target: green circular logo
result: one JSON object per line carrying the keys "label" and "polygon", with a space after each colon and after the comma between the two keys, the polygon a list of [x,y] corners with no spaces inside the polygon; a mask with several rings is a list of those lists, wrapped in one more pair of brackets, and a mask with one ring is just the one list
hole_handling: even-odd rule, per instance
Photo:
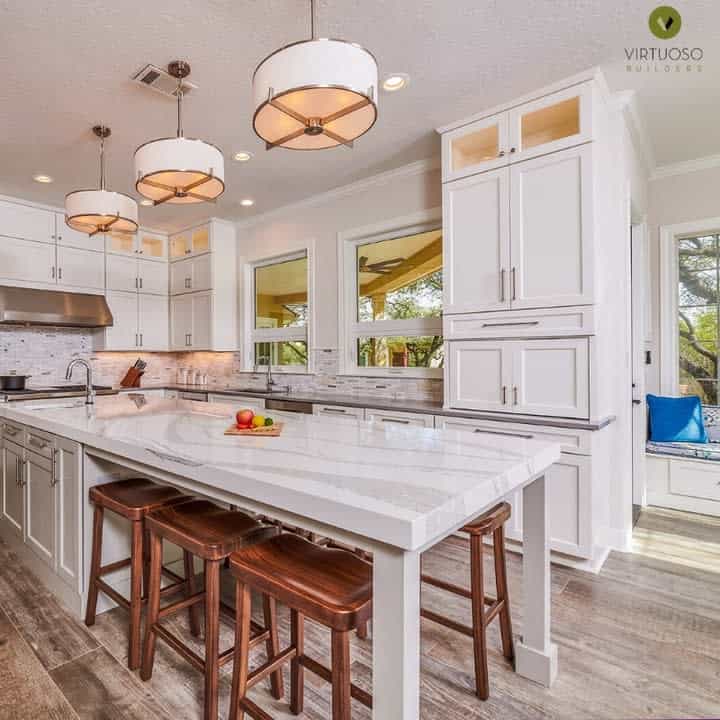
{"label": "green circular logo", "polygon": [[668,40],[675,37],[680,31],[682,24],[681,16],[675,8],[668,6],[659,6],[649,15],[649,28],[653,35],[662,40]]}

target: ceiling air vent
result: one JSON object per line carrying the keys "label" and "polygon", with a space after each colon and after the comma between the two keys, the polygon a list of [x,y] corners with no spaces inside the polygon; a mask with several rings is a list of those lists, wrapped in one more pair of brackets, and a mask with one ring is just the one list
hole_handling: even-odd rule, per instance
{"label": "ceiling air vent", "polygon": [[[134,81],[143,86],[150,88],[167,96],[175,97],[177,89],[177,79],[169,74],[166,70],[162,69],[151,64],[147,64],[132,77]],[[197,89],[197,85],[185,79],[182,82],[183,93],[186,95]]]}

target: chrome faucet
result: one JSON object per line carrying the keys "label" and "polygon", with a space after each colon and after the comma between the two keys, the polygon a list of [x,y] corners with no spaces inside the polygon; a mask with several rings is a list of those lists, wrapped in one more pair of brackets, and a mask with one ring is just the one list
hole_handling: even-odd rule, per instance
{"label": "chrome faucet", "polygon": [[95,397],[96,393],[93,387],[92,376],[92,369],[89,363],[85,359],[77,358],[71,361],[68,366],[66,372],[66,381],[71,379],[73,370],[76,365],[80,365],[84,367],[86,371],[86,405],[93,405],[95,401]]}
{"label": "chrome faucet", "polygon": [[[268,363],[266,367],[267,367],[266,379],[266,392],[270,393],[275,392],[289,392],[289,385],[283,386],[278,386],[276,382],[273,377],[271,367],[271,363]],[[257,365],[256,368],[257,371]]]}

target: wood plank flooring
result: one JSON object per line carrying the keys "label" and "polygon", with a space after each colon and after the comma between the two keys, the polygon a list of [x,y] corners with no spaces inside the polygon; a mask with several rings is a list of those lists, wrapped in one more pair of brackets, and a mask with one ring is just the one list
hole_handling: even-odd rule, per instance
{"label": "wood plank flooring", "polygon": [[[720,519],[652,508],[642,512],[635,530],[633,553],[612,553],[599,576],[554,566],[552,579],[553,637],[559,646],[560,676],[551,691],[518,677],[502,657],[497,623],[489,631],[491,698],[483,704],[474,697],[471,640],[423,620],[421,720],[498,720],[658,718],[720,718]],[[46,718],[53,720],[194,720],[202,715],[202,681],[200,675],[160,642],[153,678],[145,684],[126,669],[127,614],[117,609],[99,616],[96,626],[88,630],[51,596],[4,545],[0,544],[0,716],[15,720]],[[427,571],[454,582],[469,582],[469,550],[464,539],[450,538],[424,556]],[[329,720],[329,687],[307,672],[305,717],[309,720]],[[468,602],[427,587],[423,594],[424,605],[467,623]],[[356,684],[371,690],[371,641],[353,640],[352,667]],[[521,559],[510,553],[508,571],[515,632],[522,632]],[[273,700],[265,683],[252,690],[253,698],[277,720],[291,720],[286,702]],[[308,651],[324,661],[329,653],[328,632],[309,622],[305,639]],[[221,670],[221,718],[227,715],[231,671],[231,664]],[[172,619],[173,631],[190,639],[184,614]],[[288,611],[280,609],[281,643],[289,640]],[[228,647],[234,638],[230,625],[222,626],[221,647]],[[353,706],[353,720],[369,720],[371,714],[359,704]],[[263,662],[262,648],[258,648],[251,663]],[[486,563],[486,582],[493,583],[492,567]]]}

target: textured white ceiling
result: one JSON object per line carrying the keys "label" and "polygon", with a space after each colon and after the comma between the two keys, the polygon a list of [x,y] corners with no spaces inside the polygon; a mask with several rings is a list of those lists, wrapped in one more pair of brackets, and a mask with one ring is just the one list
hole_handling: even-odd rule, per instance
{"label": "textured white ceiling", "polygon": [[[466,0],[317,0],[318,34],[352,40],[369,48],[378,58],[381,73],[409,72],[412,84],[403,92],[382,95],[378,125],[350,150],[342,148],[309,154],[277,149],[267,153],[252,131],[251,76],[256,63],[271,50],[308,35],[307,0],[120,0],[0,0],[0,66],[4,74],[0,94],[0,193],[59,205],[71,189],[92,186],[97,179],[97,149],[89,128],[100,121],[111,125],[109,184],[114,189],[132,193],[132,155],[136,146],[150,139],[174,134],[174,102],[132,83],[129,76],[147,62],[162,66],[176,57],[190,60],[198,90],[186,100],[185,134],[209,139],[225,151],[227,191],[217,206],[141,208],[141,222],[154,227],[178,228],[213,214],[231,218],[249,216],[439,152],[439,140],[433,129],[600,63],[606,68],[612,89],[636,89],[659,165],[720,152],[720,95],[717,87],[720,4],[705,0],[677,3],[685,23],[676,44],[700,45],[706,50],[704,74],[627,74],[623,68],[624,46],[650,43],[646,19],[655,2],[622,1]],[[231,159],[240,148],[253,151],[256,158],[242,166]],[[47,187],[31,182],[36,172],[50,173],[56,181]],[[256,199],[254,208],[241,208],[238,201],[248,195]]]}

